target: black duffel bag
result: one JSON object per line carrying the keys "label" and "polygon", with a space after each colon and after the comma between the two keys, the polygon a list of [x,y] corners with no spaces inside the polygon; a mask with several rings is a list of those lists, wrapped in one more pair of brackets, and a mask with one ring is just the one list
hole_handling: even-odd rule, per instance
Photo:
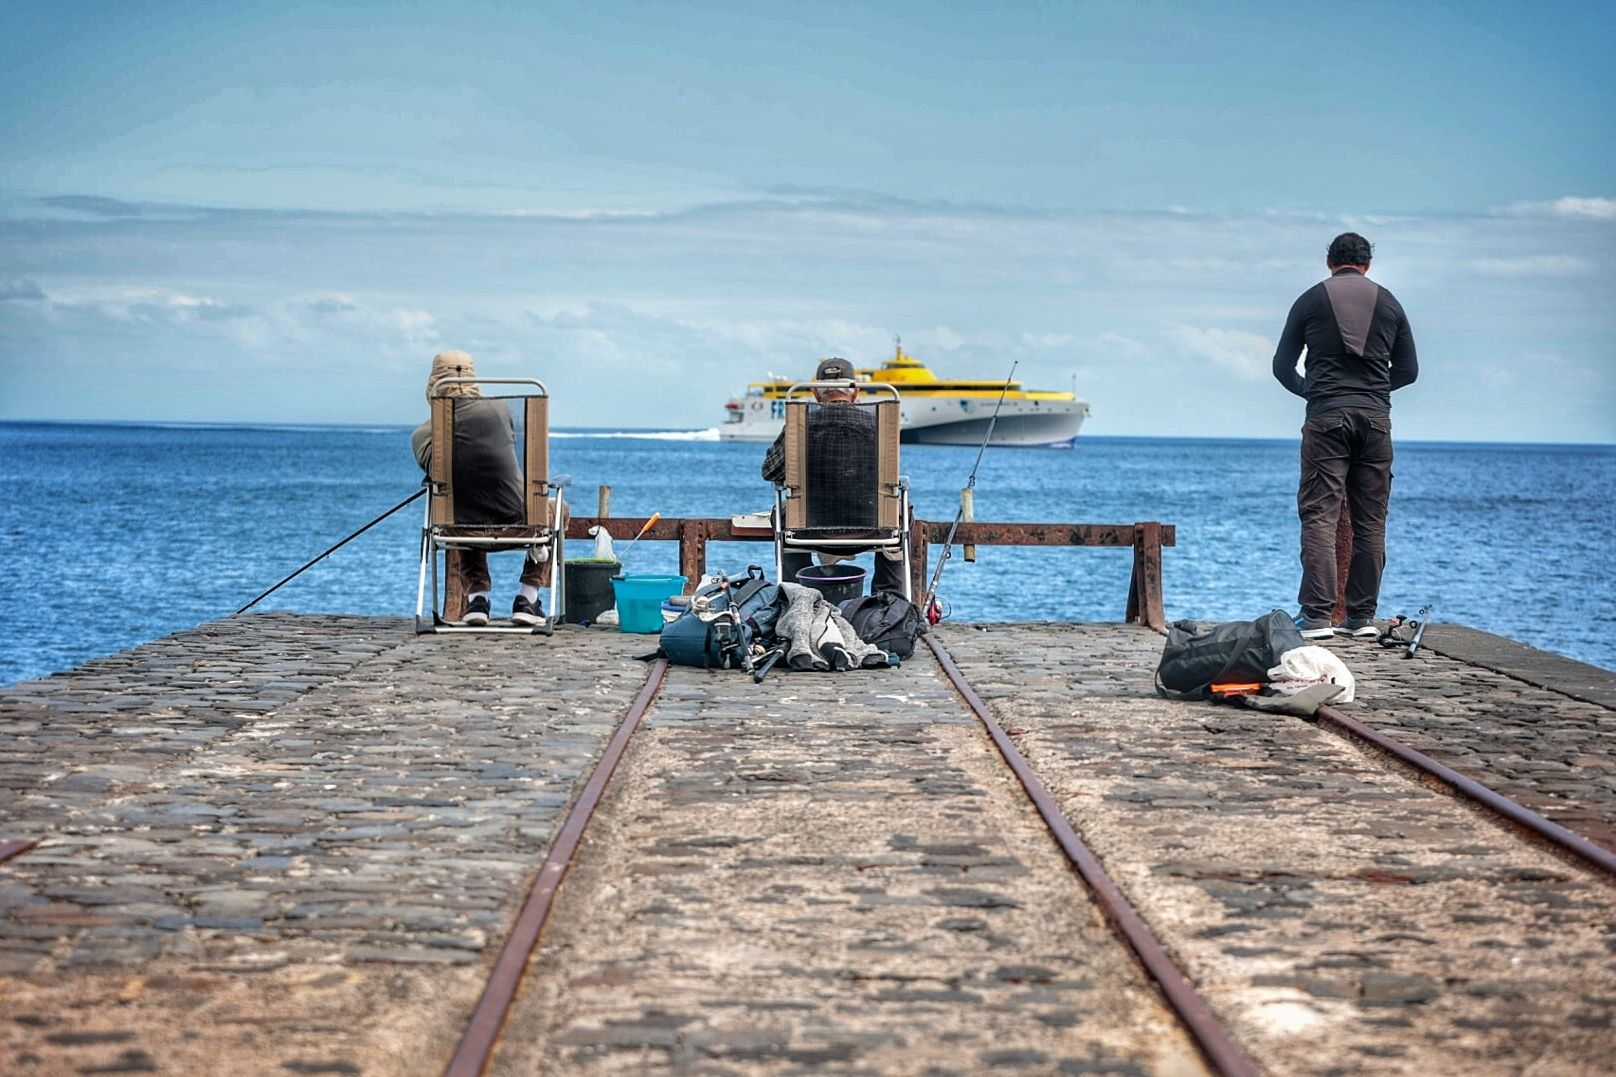
{"label": "black duffel bag", "polygon": [[840,604],[840,611],[862,641],[903,659],[911,657],[915,649],[917,637],[926,632],[925,620],[916,606],[900,594],[889,591],[876,591],[871,594],[847,600]]}
{"label": "black duffel bag", "polygon": [[1170,699],[1199,700],[1207,698],[1211,684],[1231,682],[1268,683],[1267,671],[1280,664],[1281,656],[1289,650],[1306,645],[1289,614],[1277,608],[1256,621],[1216,622],[1178,621],[1171,624],[1156,675],[1157,693]]}

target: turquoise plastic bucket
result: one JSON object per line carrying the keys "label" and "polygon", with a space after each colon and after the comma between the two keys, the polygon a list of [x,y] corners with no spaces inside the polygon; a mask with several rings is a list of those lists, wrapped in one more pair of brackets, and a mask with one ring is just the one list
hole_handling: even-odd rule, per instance
{"label": "turquoise plastic bucket", "polygon": [[618,612],[620,631],[630,633],[658,633],[663,626],[662,607],[663,600],[681,591],[686,581],[683,575],[634,574],[612,577]]}

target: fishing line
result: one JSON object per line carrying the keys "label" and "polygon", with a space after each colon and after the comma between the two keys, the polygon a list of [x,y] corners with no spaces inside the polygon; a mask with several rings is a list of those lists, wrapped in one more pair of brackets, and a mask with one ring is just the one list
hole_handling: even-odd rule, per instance
{"label": "fishing line", "polygon": [[[929,585],[921,608],[931,623],[936,623],[931,614],[936,610],[936,590],[945,565],[951,557],[951,549],[964,514],[964,493],[947,536],[942,553]],[[987,430],[968,478],[965,490],[974,490],[980,465],[994,430],[999,413],[1020,361],[1016,360],[1012,365],[990,419]]]}
{"label": "fishing line", "polygon": [[287,576],[234,612],[238,614],[246,611],[312,566],[350,541],[426,494],[426,487],[424,486],[413,494],[344,538]]}

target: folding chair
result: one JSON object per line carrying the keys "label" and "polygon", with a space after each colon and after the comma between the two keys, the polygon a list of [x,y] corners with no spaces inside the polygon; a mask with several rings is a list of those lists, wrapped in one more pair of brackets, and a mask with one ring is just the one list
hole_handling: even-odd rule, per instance
{"label": "folding chair", "polygon": [[[506,385],[530,387],[531,391],[488,397],[435,395],[429,398],[432,452],[425,484],[429,490],[423,527],[415,629],[417,633],[511,633],[552,635],[559,622],[565,597],[562,558],[566,510],[562,493],[569,480],[563,476],[552,482],[548,475],[548,390],[535,378],[441,378],[436,385]],[[522,487],[523,522],[506,525],[456,523],[454,461],[455,403],[473,399],[504,401],[507,408],[520,404],[521,424],[518,446]],[[523,551],[536,561],[548,560],[550,575],[548,607],[545,620],[536,626],[510,625],[469,626],[444,618],[439,579],[440,552],[447,577],[449,550]],[[427,605],[429,575],[431,606]]]}
{"label": "folding chair", "polygon": [[[874,550],[901,551],[903,595],[912,601],[910,542],[912,522],[908,479],[899,475],[900,403],[898,390],[889,385],[838,380],[805,382],[792,385],[785,394],[784,480],[776,485],[776,501],[772,517],[777,578],[784,580],[786,553],[796,551],[852,555]],[[811,484],[809,426],[814,410],[825,407],[858,407],[875,411],[874,467],[866,474],[840,474],[835,480],[839,491],[834,495]],[[820,405],[811,394],[814,389],[856,388],[862,393],[886,393],[891,398],[852,404]],[[865,500],[847,495],[862,483],[873,487],[872,511],[842,518],[827,518],[826,505],[839,512],[849,500]]]}

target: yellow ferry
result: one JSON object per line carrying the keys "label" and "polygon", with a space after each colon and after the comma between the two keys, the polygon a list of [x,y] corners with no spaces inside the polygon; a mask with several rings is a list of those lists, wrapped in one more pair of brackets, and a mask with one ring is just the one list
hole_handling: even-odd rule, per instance
{"label": "yellow ferry", "polygon": [[[899,391],[902,441],[913,443],[961,445],[980,445],[996,406],[1000,406],[991,442],[992,446],[1065,447],[1072,445],[1090,408],[1072,392],[1025,389],[1019,381],[980,379],[939,379],[928,367],[904,351],[899,342],[892,357],[876,369],[855,369],[858,381],[891,385]],[[785,394],[795,380],[775,377],[749,384],[745,394],[726,403],[726,421],[718,430],[722,440],[771,443],[783,427]]]}

